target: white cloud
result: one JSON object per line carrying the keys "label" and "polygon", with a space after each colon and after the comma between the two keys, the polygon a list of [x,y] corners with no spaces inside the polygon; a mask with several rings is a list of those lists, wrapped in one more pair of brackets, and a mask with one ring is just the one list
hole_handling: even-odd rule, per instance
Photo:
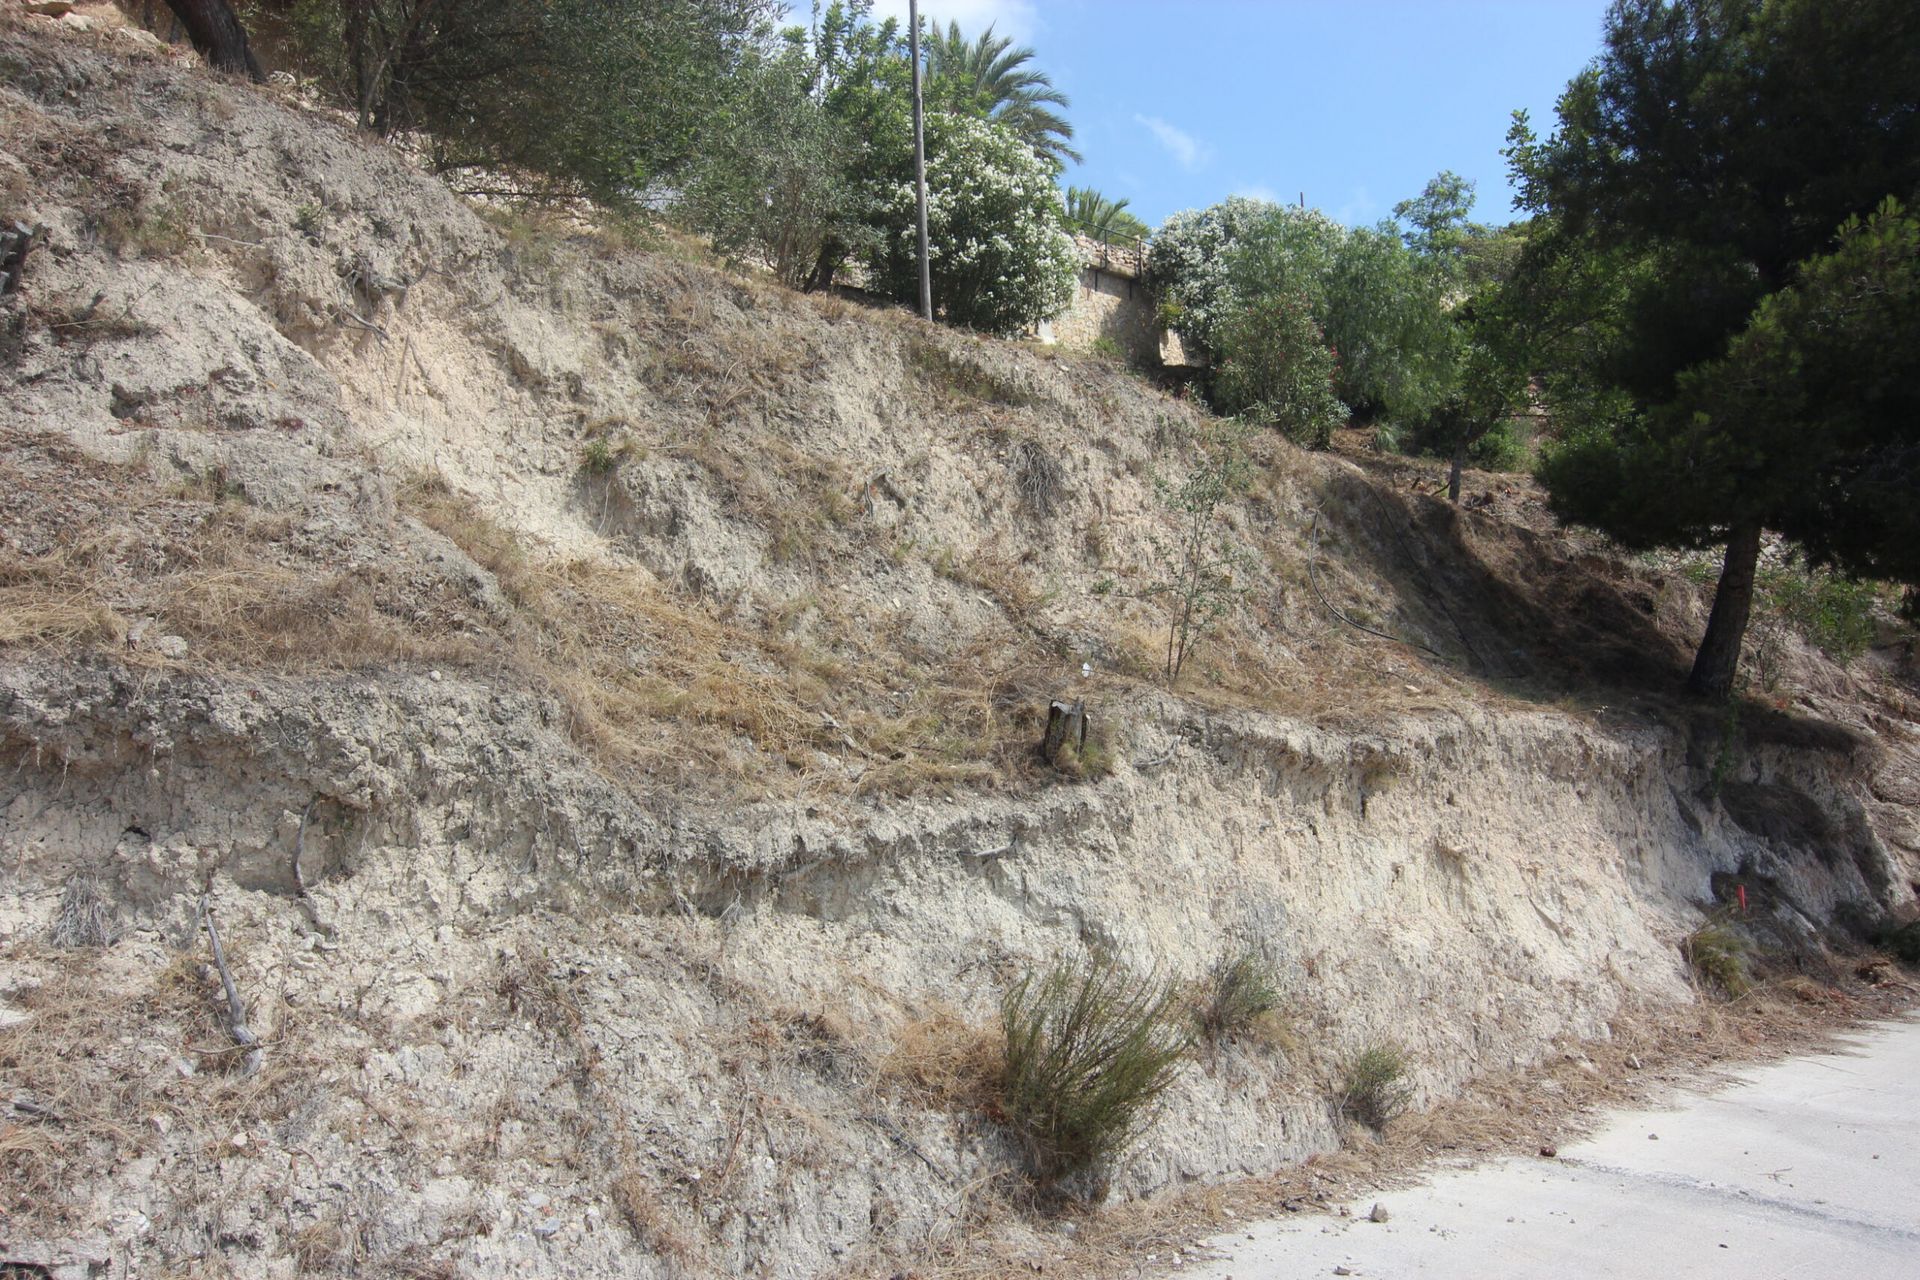
{"label": "white cloud", "polygon": [[1234,195],[1275,204],[1283,203],[1279,194],[1270,187],[1260,184],[1250,184],[1240,186],[1233,191]]}
{"label": "white cloud", "polygon": [[1190,172],[1197,170],[1211,159],[1211,149],[1189,134],[1160,118],[1136,114],[1134,120],[1150,131],[1182,168]]}
{"label": "white cloud", "polygon": [[[1011,36],[1016,43],[1029,43],[1042,25],[1032,0],[920,0],[921,16],[929,27],[937,23],[943,27],[950,22],[957,22],[966,38],[975,39],[992,23],[996,36]],[[908,0],[877,0],[873,10],[874,21],[882,21],[890,17],[898,19],[904,29],[908,13]]]}

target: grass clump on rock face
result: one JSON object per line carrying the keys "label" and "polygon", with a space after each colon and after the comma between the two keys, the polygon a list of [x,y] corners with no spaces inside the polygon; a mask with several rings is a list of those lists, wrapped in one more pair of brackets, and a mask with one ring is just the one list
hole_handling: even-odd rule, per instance
{"label": "grass clump on rock face", "polygon": [[1252,950],[1224,955],[1196,990],[1193,1014],[1201,1035],[1211,1044],[1232,1036],[1249,1033],[1272,1021],[1280,1003],[1280,994],[1270,968]]}
{"label": "grass clump on rock face", "polygon": [[1040,975],[1029,974],[1006,995],[1002,1007],[1005,1041],[1002,1104],[1007,1120],[1026,1148],[1035,1179],[1044,1187],[1095,1169],[1123,1150],[1148,1122],[1153,1104],[1171,1083],[1192,1039],[1171,983],[1142,978],[1114,960],[1096,956],[1084,962],[1061,964]]}
{"label": "grass clump on rock face", "polygon": [[1747,962],[1750,943],[1720,920],[1710,920],[1681,941],[1681,950],[1690,968],[1703,984],[1722,993],[1727,999],[1737,999],[1751,989],[1752,981]]}
{"label": "grass clump on rock face", "polygon": [[1411,1100],[1412,1090],[1406,1078],[1409,1067],[1405,1054],[1396,1044],[1384,1043],[1370,1046],[1354,1056],[1347,1064],[1337,1107],[1343,1116],[1377,1130],[1405,1111]]}

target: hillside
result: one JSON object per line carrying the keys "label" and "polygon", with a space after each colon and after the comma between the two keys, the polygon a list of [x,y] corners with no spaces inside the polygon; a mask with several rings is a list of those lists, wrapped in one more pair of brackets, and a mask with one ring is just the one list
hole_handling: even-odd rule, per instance
{"label": "hillside", "polygon": [[[1203,416],[1111,362],[974,337],[720,271],[672,241],[480,209],[295,97],[223,83],[109,31],[74,34],[0,14],[0,216],[48,228],[0,322],[0,838],[0,1072],[15,1108],[1,1135],[0,1241],[128,1274],[711,1275],[925,1274],[987,1246],[1028,1262],[1065,1248],[1059,1222],[1026,1213],[1020,1153],[986,1095],[1002,995],[1025,974],[1094,947],[1182,981],[1248,951],[1278,974],[1291,1030],[1276,1043],[1242,1036],[1186,1070],[1107,1188],[1114,1201],[1279,1169],[1345,1140],[1328,1098],[1350,1054],[1389,1039],[1405,1047],[1424,1103],[1701,1001],[1676,944],[1742,887],[1780,970],[1843,976],[1864,924],[1914,910],[1920,858],[1920,720],[1910,654],[1886,644],[1844,667],[1780,630],[1769,692],[1735,714],[1671,701],[1706,604],[1687,574],[1554,529],[1526,481],[1474,476],[1479,508],[1433,500],[1430,468],[1261,440],[1225,526],[1250,553],[1240,604],[1173,693],[1161,681],[1170,516],[1155,488],[1193,464]],[[1099,749],[1071,775],[1037,753],[1050,698],[1086,700]],[[245,1074],[206,965],[209,905],[265,1062]]]}

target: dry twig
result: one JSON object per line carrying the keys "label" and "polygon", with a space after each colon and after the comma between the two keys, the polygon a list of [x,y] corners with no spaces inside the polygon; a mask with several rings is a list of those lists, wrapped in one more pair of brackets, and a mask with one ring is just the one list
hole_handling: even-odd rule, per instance
{"label": "dry twig", "polygon": [[214,962],[224,990],[228,1012],[228,1031],[237,1046],[244,1050],[242,1076],[253,1076],[264,1066],[264,1050],[257,1036],[247,1025],[244,1006],[229,969],[209,899],[202,898],[201,908],[210,940]]}

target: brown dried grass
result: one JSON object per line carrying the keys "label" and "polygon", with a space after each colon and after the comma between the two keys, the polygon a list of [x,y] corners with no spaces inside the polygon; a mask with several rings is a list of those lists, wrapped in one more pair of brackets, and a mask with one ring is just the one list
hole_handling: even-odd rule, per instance
{"label": "brown dried grass", "polygon": [[963,1020],[955,1011],[942,1008],[906,1024],[895,1036],[892,1046],[877,1062],[876,1085],[884,1091],[899,1093],[919,1105],[947,1111],[988,1111],[999,1094],[999,1078],[1004,1069],[1004,1036],[998,1027],[978,1027]]}

